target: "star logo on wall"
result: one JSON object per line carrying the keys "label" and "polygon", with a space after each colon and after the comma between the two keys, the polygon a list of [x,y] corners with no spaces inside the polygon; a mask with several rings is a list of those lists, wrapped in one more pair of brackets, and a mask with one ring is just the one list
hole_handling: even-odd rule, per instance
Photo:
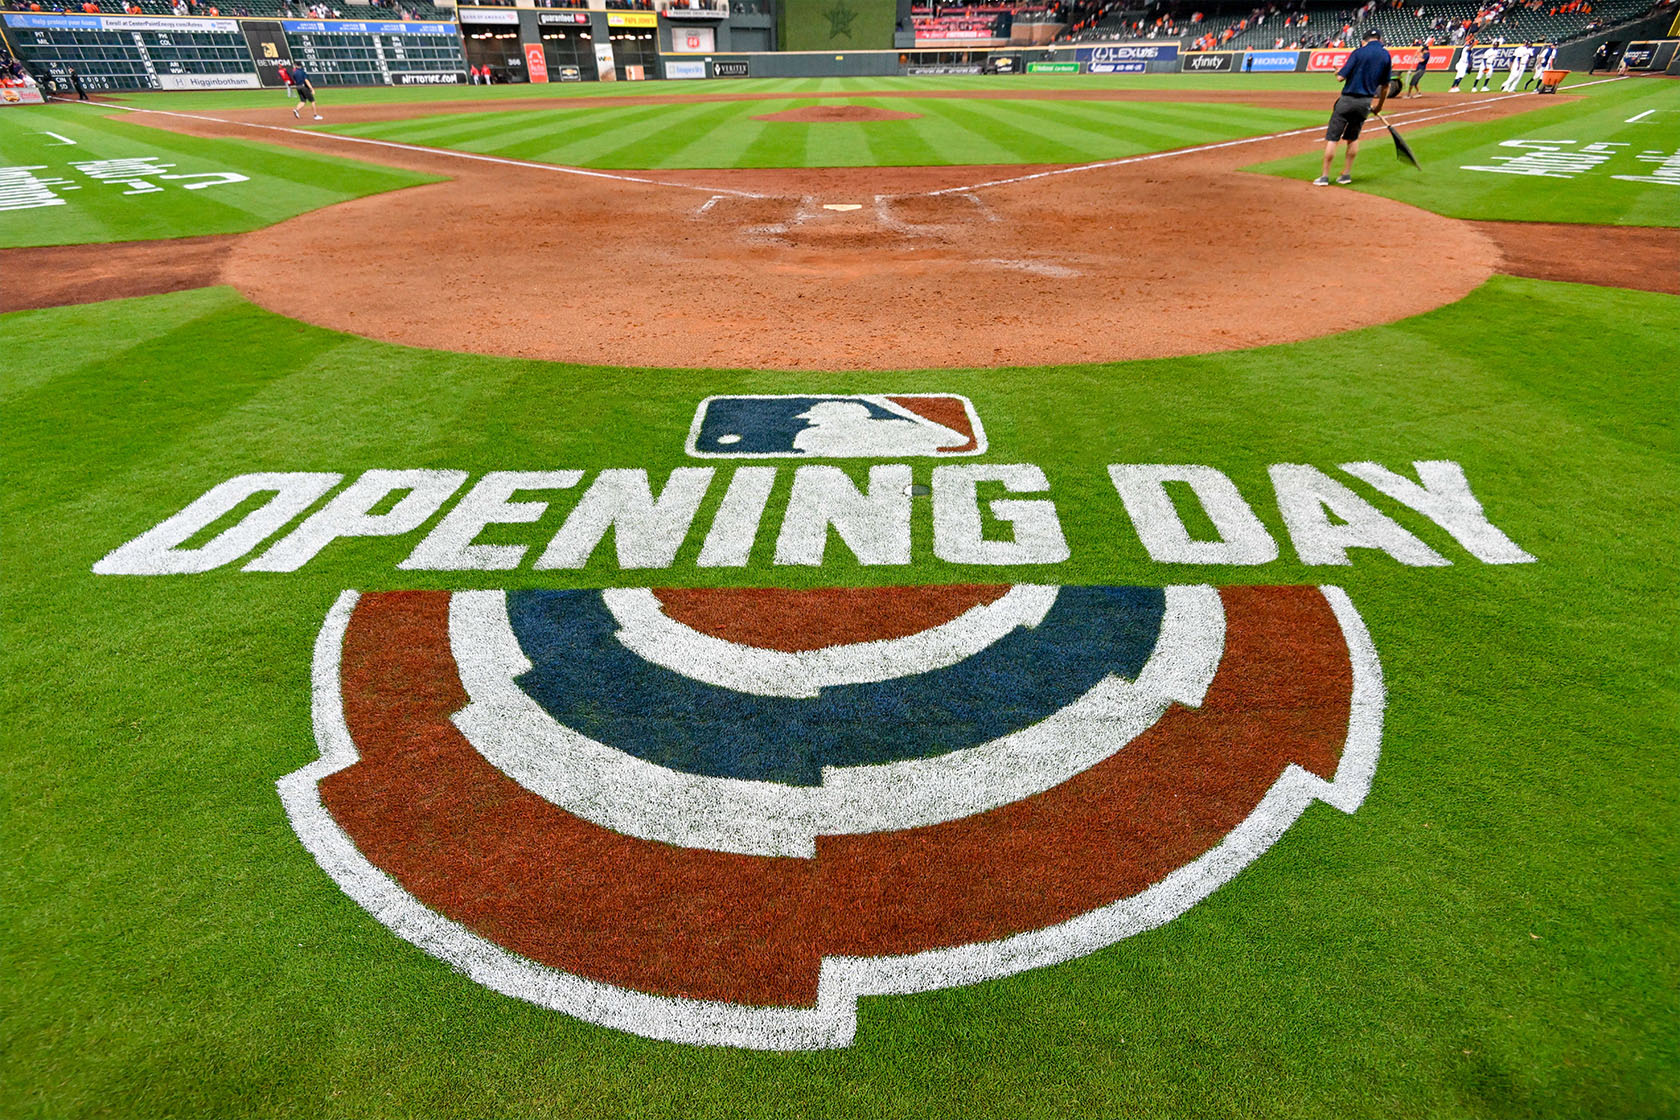
{"label": "star logo on wall", "polygon": [[830,21],[831,27],[830,40],[843,35],[849,39],[851,35],[851,26],[857,14],[855,10],[846,6],[843,0],[835,0],[834,5],[824,13]]}

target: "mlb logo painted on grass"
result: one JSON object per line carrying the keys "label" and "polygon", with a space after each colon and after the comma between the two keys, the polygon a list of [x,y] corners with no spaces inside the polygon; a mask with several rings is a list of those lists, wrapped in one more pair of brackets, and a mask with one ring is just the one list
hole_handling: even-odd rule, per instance
{"label": "mlb logo painted on grass", "polygon": [[702,458],[836,458],[973,456],[987,451],[986,433],[972,404],[966,397],[949,394],[856,394],[826,395],[714,396],[700,402],[688,437],[687,453]]}

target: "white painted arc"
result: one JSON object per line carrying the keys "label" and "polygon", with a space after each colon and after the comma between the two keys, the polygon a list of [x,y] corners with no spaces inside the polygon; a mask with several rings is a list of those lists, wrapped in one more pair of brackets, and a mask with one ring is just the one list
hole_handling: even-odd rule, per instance
{"label": "white painted arc", "polygon": [[978,604],[952,620],[908,636],[847,644],[803,651],[784,651],[744,645],[696,630],[666,615],[653,591],[644,588],[603,590],[602,599],[620,627],[615,636],[622,645],[651,663],[702,683],[760,696],[815,698],[823,687],[879,682],[950,667],[982,651],[1018,628],[1036,628],[1054,604],[1059,591],[1056,586],[1020,584],[992,603]]}
{"label": "white painted arc", "polygon": [[926,758],[865,766],[824,768],[821,786],[799,787],[764,781],[696,775],[666,768],[604,745],[556,721],[514,681],[531,667],[513,632],[503,592],[458,592],[452,598],[449,627],[452,650],[470,703],[452,719],[485,760],[531,792],[568,812],[622,834],[681,846],[751,855],[815,858],[817,837],[905,830],[969,816],[1048,790],[1112,755],[1159,720],[1172,702],[1198,707],[1218,668],[1224,645],[1224,612],[1216,590],[1206,587],[1169,587],[1157,645],[1135,682],[1111,674],[1064,708],[1038,723],[982,744]]}
{"label": "white painted arc", "polygon": [[1367,796],[1378,759],[1386,696],[1378,654],[1360,616],[1342,589],[1325,586],[1322,591],[1343,629],[1353,672],[1352,709],[1341,762],[1331,782],[1291,764],[1250,815],[1217,846],[1137,895],[1050,928],[979,944],[886,958],[826,958],[821,967],[816,1005],[808,1008],[767,1008],[658,996],[592,981],[521,958],[426,908],[364,857],[321,804],[317,782],[357,761],[342,714],[340,670],[344,634],[357,593],[343,592],[329,613],[316,642],[312,675],[314,727],[320,758],[277,782],[281,799],[299,839],[342,890],[392,932],[494,991],[598,1025],[656,1040],[779,1051],[844,1048],[855,1038],[857,1000],[864,995],[917,992],[982,981],[1075,959],[1172,920],[1235,876],[1279,838],[1315,798],[1351,814]]}

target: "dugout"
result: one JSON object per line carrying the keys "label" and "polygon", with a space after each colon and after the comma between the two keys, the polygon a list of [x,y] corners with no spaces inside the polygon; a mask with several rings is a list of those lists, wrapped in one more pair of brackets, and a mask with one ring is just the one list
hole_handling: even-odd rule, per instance
{"label": "dugout", "polygon": [[542,12],[538,17],[538,33],[550,81],[593,81],[599,78],[595,52],[596,33],[592,28],[588,12],[580,11]]}
{"label": "dugout", "polygon": [[654,79],[662,77],[656,15],[652,13],[634,12],[607,12],[608,38],[613,65],[618,78],[631,80]]}
{"label": "dugout", "polygon": [[523,83],[529,80],[521,41],[518,12],[511,10],[477,10],[461,9],[460,14],[463,51],[469,66],[479,68],[488,67],[494,82]]}

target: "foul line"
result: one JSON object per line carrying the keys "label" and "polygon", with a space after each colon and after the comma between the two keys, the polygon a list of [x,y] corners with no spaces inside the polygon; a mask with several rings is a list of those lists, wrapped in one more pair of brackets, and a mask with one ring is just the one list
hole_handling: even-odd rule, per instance
{"label": "foul line", "polygon": [[[1315,133],[1323,130],[1322,125],[1196,146],[1115,159],[988,181],[968,186],[944,188],[900,197],[935,197],[1044,179],[1052,177],[1115,167]],[[1461,115],[1480,106],[1528,95],[1511,92],[1469,103],[1450,112],[1409,119],[1394,118],[1400,123],[1411,125]],[[1575,85],[1571,89],[1627,79],[1615,77]],[[1411,112],[1426,112],[1420,109]]]}
{"label": "foul line", "polygon": [[757,199],[767,196],[741,190],[665,181],[561,165],[518,160],[442,148],[438,148],[318,131],[312,131],[252,122],[237,121],[177,111],[139,108],[108,102],[95,103],[54,96],[53,100],[137,113],[145,113],[284,133],[290,135],[303,135],[419,153],[576,176],[708,192],[715,194]]}

